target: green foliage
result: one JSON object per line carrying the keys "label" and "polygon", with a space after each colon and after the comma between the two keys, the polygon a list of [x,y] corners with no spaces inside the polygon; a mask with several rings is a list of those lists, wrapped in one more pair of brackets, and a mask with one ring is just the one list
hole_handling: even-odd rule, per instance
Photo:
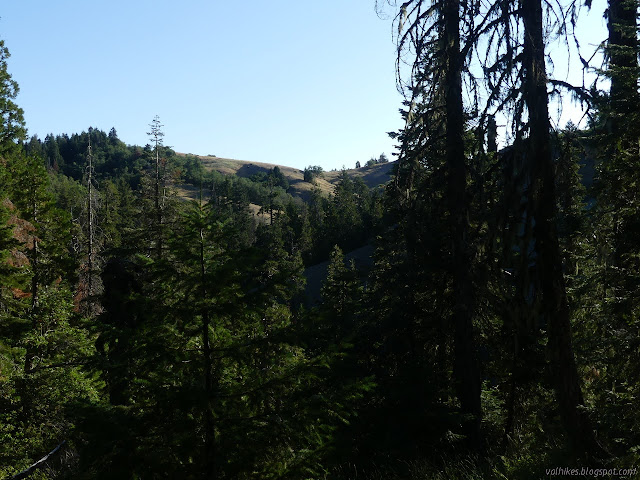
{"label": "green foliage", "polygon": [[323,170],[321,166],[309,166],[304,169],[304,175],[303,173],[304,181],[306,182],[313,183],[314,179],[317,177],[322,177],[323,173]]}
{"label": "green foliage", "polygon": [[286,191],[289,187],[289,183],[285,176],[277,165],[269,172],[269,177],[273,179],[272,182],[275,187],[279,187]]}
{"label": "green foliage", "polygon": [[2,113],[0,120],[0,158],[3,158],[15,150],[17,146],[17,142],[26,139],[26,131],[23,111],[14,101],[20,91],[17,83],[7,71],[7,61],[10,56],[8,48],[5,45],[4,40],[0,40],[0,110]]}
{"label": "green foliage", "polygon": [[[306,202],[290,196],[288,180],[278,166],[247,179],[206,171],[199,157],[159,149],[157,178],[152,147],[126,146],[114,129],[27,139],[22,112],[14,102],[19,89],[6,70],[7,50],[0,40],[0,101],[5,112],[0,130],[0,476],[14,475],[66,439],[65,454],[46,465],[31,478],[317,478],[414,479],[539,478],[551,467],[588,464],[569,448],[550,374],[537,238],[526,135],[518,123],[516,143],[498,152],[485,152],[482,136],[483,115],[471,108],[465,113],[477,130],[463,132],[467,272],[472,287],[473,331],[482,368],[482,443],[471,453],[455,372],[456,331],[452,321],[461,301],[455,294],[455,231],[451,228],[458,212],[452,207],[443,97],[441,22],[421,48],[411,100],[404,103],[405,128],[393,135],[402,146],[393,179],[383,194],[343,171],[331,196],[314,188]],[[576,357],[585,400],[583,408],[611,458],[598,460],[618,468],[638,465],[640,448],[640,417],[635,406],[639,397],[640,259],[638,116],[631,98],[637,78],[635,35],[623,35],[632,43],[621,49],[609,44],[611,94],[593,91],[598,113],[588,131],[571,126],[553,135],[556,218],[562,270],[571,310],[571,351]],[[91,140],[96,177],[95,213],[103,262],[98,265],[104,287],[93,317],[82,317],[82,265],[86,240],[86,148]],[[303,294],[304,268],[329,259],[319,305],[309,305]],[[373,241],[376,249],[371,270],[360,271],[343,254]],[[169,191],[172,182],[186,182],[202,189],[199,202],[180,202]],[[310,165],[303,173],[308,183],[322,175],[322,167]],[[500,62],[487,70],[488,77],[510,74]],[[248,209],[258,204],[269,221],[257,222]],[[384,154],[365,163],[368,168],[389,161]],[[507,4],[494,4],[495,12],[509,13]],[[595,181],[584,179],[595,162]],[[521,90],[503,101],[520,101]]]}
{"label": "green foliage", "polygon": [[331,254],[326,280],[322,288],[323,303],[336,323],[336,330],[344,329],[349,330],[351,326],[349,323],[355,322],[357,313],[359,309],[358,301],[361,294],[359,277],[353,261],[347,266],[345,262],[344,256],[340,248],[336,246]]}
{"label": "green foliage", "polygon": [[[371,167],[375,165],[380,164],[388,163],[389,161],[387,157],[383,152],[378,158],[373,158],[373,157],[366,162],[365,167]],[[357,162],[356,168],[359,168],[360,162]]]}
{"label": "green foliage", "polygon": [[97,400],[97,382],[82,369],[92,351],[92,341],[83,321],[74,310],[72,287],[69,283],[74,267],[67,249],[69,242],[69,217],[54,206],[52,197],[48,190],[48,177],[40,160],[33,157],[25,158],[17,154],[0,167],[5,178],[10,178],[5,193],[11,201],[9,210],[13,237],[11,253],[2,255],[3,263],[8,262],[1,293],[3,307],[0,316],[0,363],[2,367],[0,382],[2,413],[0,434],[2,438],[1,463],[9,468],[2,473],[17,473],[64,440],[69,440],[71,452],[78,446],[73,441],[75,421],[67,407],[80,399]]}
{"label": "green foliage", "polygon": [[[118,138],[114,128],[109,133],[90,127],[89,131],[70,135],[66,134],[56,135],[48,134],[43,142],[36,137],[32,137],[23,147],[27,153],[36,152],[44,158],[46,166],[50,169],[78,181],[82,180],[85,170],[86,154],[90,136],[92,148],[95,176],[98,181],[105,179],[117,180],[122,177],[133,189],[138,186],[142,173],[148,169],[146,157],[148,153],[143,148],[136,146],[128,146]],[[163,152],[167,168],[171,172],[185,170],[184,164],[189,162],[178,156],[170,149],[166,148]]]}
{"label": "green foliage", "polygon": [[[80,472],[97,476],[103,471],[117,471],[120,476],[168,474],[192,479],[207,471],[236,478],[299,478],[319,475],[329,455],[335,430],[349,419],[351,403],[361,396],[357,389],[334,386],[335,379],[328,372],[328,353],[307,351],[300,336],[314,335],[295,323],[294,302],[303,286],[301,257],[298,250],[287,251],[282,237],[283,219],[258,232],[257,243],[237,243],[238,224],[234,212],[220,207],[213,198],[208,204],[193,202],[181,210],[170,236],[164,258],[151,260],[110,261],[104,269],[104,312],[100,319],[98,348],[109,401],[83,407],[82,434],[92,445],[81,452]],[[100,418],[109,418],[124,428],[107,427],[102,435],[95,429],[106,428]],[[138,438],[132,451],[130,437]]]}

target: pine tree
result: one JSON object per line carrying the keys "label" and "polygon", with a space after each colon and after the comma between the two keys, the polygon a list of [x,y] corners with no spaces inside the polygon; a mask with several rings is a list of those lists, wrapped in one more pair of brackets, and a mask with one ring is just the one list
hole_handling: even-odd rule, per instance
{"label": "pine tree", "polygon": [[[589,391],[596,402],[600,429],[608,433],[609,438],[621,439],[607,444],[613,453],[625,454],[637,443],[640,421],[634,410],[627,407],[626,399],[638,394],[637,350],[634,346],[640,295],[639,259],[640,245],[637,240],[640,227],[638,220],[638,142],[638,78],[639,74],[637,28],[637,2],[611,0],[607,13],[608,40],[605,48],[606,60],[603,73],[611,80],[609,92],[601,92],[595,97],[598,114],[590,132],[591,142],[598,158],[594,187],[591,192],[593,205],[589,212],[592,228],[585,237],[583,259],[579,266],[583,275],[579,275],[582,306],[590,315],[583,320],[582,341],[591,349],[585,362],[591,369],[588,380]],[[623,418],[626,425],[624,434],[611,418]]]}
{"label": "pine tree", "polygon": [[[446,0],[430,4],[420,1],[405,1],[398,16],[398,65],[404,53],[412,48],[415,55],[407,89],[410,95],[406,102],[408,109],[405,113],[407,125],[398,137],[402,143],[396,185],[400,199],[406,206],[408,220],[414,224],[427,220],[423,210],[425,195],[436,194],[445,200],[448,222],[446,226],[450,241],[448,276],[451,280],[452,310],[451,315],[454,328],[455,360],[454,364],[455,380],[462,413],[470,419],[464,425],[465,432],[474,448],[480,447],[480,422],[481,418],[480,395],[480,371],[474,337],[474,305],[471,263],[471,246],[469,240],[469,194],[467,188],[468,169],[465,150],[466,141],[462,82],[466,59],[461,43],[461,31],[464,27],[461,16],[461,3],[455,0]],[[436,187],[425,183],[424,177],[439,178],[438,182],[446,182],[446,189],[439,192],[425,190]],[[421,171],[428,162],[437,162],[437,156],[444,156],[444,165],[433,167],[425,173]],[[416,238],[407,240],[412,255],[416,246]],[[410,236],[418,233],[414,226],[406,230]]]}
{"label": "pine tree", "polygon": [[10,363],[9,375],[3,379],[3,388],[8,388],[7,403],[2,420],[6,449],[3,453],[3,464],[12,466],[15,473],[33,463],[42,452],[49,451],[65,439],[74,450],[74,421],[67,410],[70,404],[81,399],[96,399],[96,386],[82,368],[90,356],[91,341],[81,319],[74,311],[69,281],[75,268],[66,249],[69,242],[70,225],[68,215],[53,206],[53,200],[47,189],[48,177],[41,159],[16,156],[9,158],[5,166],[11,180],[7,192],[8,198],[13,198],[11,220],[16,245],[8,262],[21,267],[11,273],[7,284],[14,288],[1,296],[9,301],[4,305],[3,322],[6,328],[3,332],[4,360]]}
{"label": "pine tree", "polygon": [[82,269],[81,280],[81,289],[85,290],[81,295],[83,304],[82,308],[85,313],[90,316],[94,316],[99,312],[100,308],[96,300],[100,291],[99,278],[99,260],[100,240],[97,234],[98,229],[96,212],[99,194],[96,188],[94,177],[95,173],[94,168],[94,162],[91,141],[92,128],[89,128],[89,141],[87,149],[86,181],[87,189],[84,220],[83,224],[85,232],[86,243],[85,247],[86,261]]}
{"label": "pine tree", "polygon": [[638,92],[638,79],[640,71],[638,60],[637,20],[638,4],[637,0],[609,0],[607,14],[608,40],[606,50],[608,61],[607,76],[612,80],[609,94],[610,110],[609,127],[613,133],[619,135],[623,130],[624,119],[627,115],[637,113],[640,100]]}
{"label": "pine tree", "polygon": [[548,104],[542,5],[539,0],[528,0],[523,3],[522,17],[525,31],[524,58],[525,79],[524,95],[529,117],[529,131],[530,153],[533,162],[532,199],[534,203],[536,250],[539,254],[538,266],[542,288],[543,306],[549,340],[550,364],[556,393],[560,406],[560,412],[571,441],[579,453],[589,452],[595,455],[601,454],[589,422],[582,409],[584,401],[572,346],[569,305],[566,294],[566,285],[562,268],[562,260],[557,231],[557,213],[554,164],[552,156]]}
{"label": "pine tree", "polygon": [[156,115],[150,125],[150,130],[148,134],[152,143],[153,162],[153,204],[155,220],[154,229],[154,240],[157,258],[161,258],[163,245],[163,222],[165,221],[164,214],[166,194],[165,187],[165,160],[163,156],[163,151],[164,147],[163,142],[164,133],[158,116]]}
{"label": "pine tree", "polygon": [[336,245],[331,253],[327,272],[327,276],[321,291],[323,300],[323,304],[332,320],[336,325],[336,332],[341,336],[348,334],[352,331],[355,325],[357,312],[359,311],[359,299],[361,295],[359,278],[353,260],[347,265],[341,249]]}
{"label": "pine tree", "polygon": [[4,40],[0,40],[0,109],[3,113],[0,123],[0,158],[4,158],[11,152],[17,148],[17,142],[26,139],[27,132],[25,127],[23,111],[14,101],[19,92],[19,87],[17,83],[7,71],[7,61],[10,56],[9,51],[5,45]]}

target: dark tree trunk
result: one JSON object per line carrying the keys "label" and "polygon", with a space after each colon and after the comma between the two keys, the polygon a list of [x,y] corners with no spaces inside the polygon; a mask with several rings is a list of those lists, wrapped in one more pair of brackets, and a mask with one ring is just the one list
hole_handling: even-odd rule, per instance
{"label": "dark tree trunk", "polygon": [[460,0],[443,0],[444,39],[445,59],[446,147],[446,157],[448,173],[448,194],[451,219],[453,288],[454,298],[454,349],[455,361],[454,370],[458,397],[461,405],[462,413],[471,417],[465,424],[466,433],[473,447],[478,447],[480,442],[480,431],[481,409],[480,397],[481,389],[480,375],[473,333],[473,300],[468,237],[468,209],[464,141],[464,115],[461,77],[464,59],[460,51]]}
{"label": "dark tree trunk", "polygon": [[544,45],[542,6],[540,0],[522,0],[522,14],[525,40],[524,47],[525,88],[524,95],[529,115],[530,136],[528,153],[532,168],[531,193],[534,203],[536,262],[542,288],[543,311],[546,322],[551,373],[562,419],[568,434],[569,441],[578,454],[602,454],[601,450],[596,441],[588,419],[581,408],[584,403],[572,346],[569,308],[564,277],[562,270],[562,261],[556,226],[556,199],[553,158],[552,158]]}

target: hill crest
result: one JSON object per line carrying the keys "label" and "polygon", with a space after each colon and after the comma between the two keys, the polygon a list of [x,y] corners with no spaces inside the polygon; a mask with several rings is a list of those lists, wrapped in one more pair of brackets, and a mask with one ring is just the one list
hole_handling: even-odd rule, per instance
{"label": "hill crest", "polygon": [[[304,181],[304,171],[293,167],[269,163],[242,160],[212,156],[204,156],[192,154],[176,153],[180,156],[188,156],[198,158],[202,163],[205,169],[209,171],[216,171],[224,175],[236,175],[240,177],[250,178],[254,175],[262,172],[267,173],[277,166],[288,180],[290,187],[288,192],[292,195],[307,199],[314,187],[318,188],[325,194],[331,194],[340,178],[341,170],[324,171],[322,177],[315,178],[313,183]],[[390,162],[353,169],[346,169],[347,174],[353,178],[360,178],[371,188],[381,185],[390,180],[394,163]]]}

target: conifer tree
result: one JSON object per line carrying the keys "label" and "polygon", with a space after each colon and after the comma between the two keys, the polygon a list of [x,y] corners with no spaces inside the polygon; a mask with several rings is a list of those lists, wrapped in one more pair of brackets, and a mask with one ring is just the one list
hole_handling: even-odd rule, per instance
{"label": "conifer tree", "polygon": [[578,452],[600,453],[588,420],[582,409],[584,401],[572,346],[570,315],[557,230],[557,204],[549,120],[542,5],[539,0],[524,0],[522,14],[525,41],[523,55],[523,65],[525,70],[524,89],[524,99],[528,110],[530,153],[532,161],[532,200],[534,204],[536,249],[539,254],[538,266],[542,288],[543,310],[547,324],[551,369],[556,393],[560,406],[560,412],[571,441]]}
{"label": "conifer tree", "polygon": [[99,306],[97,303],[97,297],[100,291],[99,278],[99,261],[98,252],[100,248],[100,243],[97,233],[97,218],[96,213],[99,193],[96,188],[95,179],[94,161],[91,143],[92,128],[89,128],[88,142],[86,158],[87,162],[85,175],[87,188],[86,199],[84,208],[85,212],[83,224],[85,233],[86,243],[85,247],[86,261],[81,276],[81,283],[80,288],[85,291],[80,295],[81,299],[83,311],[89,316],[93,316],[99,312]]}
{"label": "conifer tree", "polygon": [[607,14],[608,39],[606,49],[608,60],[607,76],[612,80],[609,94],[610,110],[610,127],[613,133],[619,135],[623,130],[624,119],[626,115],[635,114],[638,110],[640,99],[638,92],[638,79],[640,71],[638,60],[638,50],[637,27],[638,5],[637,0],[609,0]]}
{"label": "conifer tree", "polygon": [[153,151],[153,203],[155,216],[154,240],[157,258],[161,258],[162,252],[163,223],[165,219],[163,212],[165,208],[165,160],[163,156],[163,141],[164,133],[158,116],[156,115],[150,125],[150,130],[148,134],[152,143]]}
{"label": "conifer tree", "polygon": [[[469,418],[464,428],[472,446],[480,447],[480,371],[474,337],[474,306],[469,233],[469,195],[467,187],[468,168],[465,152],[465,127],[462,80],[466,59],[461,42],[461,31],[465,29],[461,16],[462,4],[455,0],[444,0],[440,2],[407,1],[403,3],[397,18],[398,26],[398,71],[406,53],[410,51],[414,58],[411,64],[411,77],[407,80],[406,127],[398,138],[402,141],[396,185],[401,199],[405,198],[408,217],[413,224],[424,221],[422,191],[429,188],[419,176],[440,175],[447,187],[440,195],[445,199],[448,216],[447,228],[450,243],[448,275],[452,283],[452,322],[454,326],[454,364],[455,380],[462,413]],[[446,162],[438,170],[422,173],[424,166],[442,154]],[[407,242],[411,250],[417,246],[414,239]],[[407,233],[416,232],[411,226]]]}
{"label": "conifer tree", "polygon": [[[588,305],[589,317],[585,321],[582,340],[590,347],[589,355],[585,360],[586,365],[596,365],[597,376],[588,382],[590,392],[596,399],[600,418],[624,418],[627,425],[626,434],[621,433],[618,422],[600,421],[600,428],[608,432],[611,439],[626,437],[629,440],[608,444],[612,451],[628,451],[637,442],[639,419],[635,412],[627,408],[623,399],[638,394],[638,372],[633,366],[639,360],[634,346],[640,300],[639,251],[638,233],[640,229],[638,219],[638,140],[640,133],[638,126],[638,79],[640,72],[638,61],[637,18],[638,2],[610,0],[607,15],[608,38],[605,48],[604,75],[611,80],[609,92],[598,92],[595,104],[599,111],[590,133],[598,159],[592,193],[594,205],[589,211],[592,227],[585,239],[584,261],[578,266],[582,269],[583,305]],[[593,342],[594,331],[599,341]]]}
{"label": "conifer tree", "polygon": [[350,334],[354,327],[356,322],[356,316],[359,309],[358,303],[361,294],[358,275],[353,261],[347,265],[341,249],[336,245],[331,253],[326,279],[322,288],[323,305],[327,310],[330,317],[336,324],[336,332],[342,336]]}
{"label": "conifer tree", "polygon": [[17,83],[7,71],[7,61],[10,56],[9,50],[5,45],[4,40],[0,40],[0,109],[3,113],[0,123],[0,158],[6,157],[11,151],[15,151],[18,141],[25,140],[27,133],[25,126],[23,110],[14,102],[19,92],[19,87]]}
{"label": "conifer tree", "polygon": [[2,169],[6,169],[11,179],[6,194],[17,201],[11,202],[13,231],[15,246],[8,262],[21,266],[12,273],[7,285],[14,288],[9,292],[4,291],[2,296],[8,300],[3,309],[3,344],[7,347],[3,354],[3,361],[8,362],[10,374],[2,379],[3,389],[9,388],[2,420],[6,449],[3,453],[3,464],[11,466],[15,473],[32,464],[42,452],[51,450],[65,439],[73,449],[73,419],[69,417],[66,406],[83,398],[96,398],[95,385],[82,369],[90,354],[91,343],[79,317],[74,310],[69,282],[75,267],[69,260],[68,245],[70,227],[68,215],[56,208],[47,187],[48,177],[41,159],[23,157],[18,154],[7,160]]}
{"label": "conifer tree", "polygon": [[[545,35],[545,21],[551,22],[543,13],[542,4],[536,0],[522,2],[522,8],[514,10],[508,2],[495,2],[488,7],[483,22],[487,22],[476,38],[486,35],[490,42],[486,49],[484,70],[488,73],[488,112],[492,107],[509,114],[514,144],[509,160],[512,178],[521,186],[514,186],[516,191],[521,189],[526,199],[520,218],[522,222],[519,252],[520,266],[515,268],[518,295],[540,311],[548,339],[549,368],[552,373],[553,385],[560,407],[560,414],[575,454],[603,455],[602,450],[596,442],[585,411],[580,379],[572,346],[571,313],[568,300],[562,253],[558,230],[558,200],[550,123],[549,119],[547,86],[550,80],[547,76],[545,50],[548,39]],[[554,17],[560,22],[564,21],[561,14]],[[501,86],[506,83],[510,85],[508,91]],[[545,10],[549,15],[554,16],[553,10]]]}

